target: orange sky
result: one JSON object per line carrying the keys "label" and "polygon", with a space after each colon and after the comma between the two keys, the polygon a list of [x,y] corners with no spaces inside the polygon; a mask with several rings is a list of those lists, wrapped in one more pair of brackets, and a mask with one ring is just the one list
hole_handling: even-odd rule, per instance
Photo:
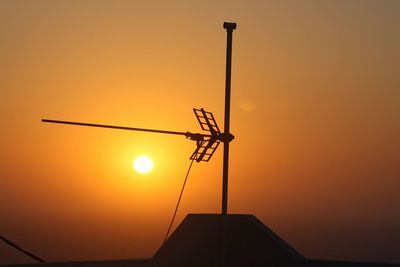
{"label": "orange sky", "polygon": [[[183,137],[68,126],[42,124],[40,118],[47,118],[195,132],[200,130],[191,108],[202,107],[213,112],[222,130],[224,96],[226,32],[222,27],[223,21],[236,21],[239,27],[234,33],[232,79],[231,129],[236,138],[231,144],[229,212],[254,214],[307,257],[318,258],[400,262],[400,163],[400,104],[400,1],[394,1],[65,1],[17,1],[0,1],[0,217],[0,233],[49,261],[138,258],[151,256],[160,245],[166,231],[195,145]],[[222,145],[210,163],[196,164],[191,173],[178,215],[177,223],[188,213],[220,212],[222,160]],[[145,153],[154,159],[155,167],[152,173],[142,176],[132,170],[132,159]],[[24,258],[0,256],[0,263],[24,261]]]}

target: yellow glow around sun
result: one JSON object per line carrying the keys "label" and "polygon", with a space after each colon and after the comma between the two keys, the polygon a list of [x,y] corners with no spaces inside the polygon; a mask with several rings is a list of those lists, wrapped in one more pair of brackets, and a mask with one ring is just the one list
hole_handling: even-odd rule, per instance
{"label": "yellow glow around sun", "polygon": [[153,168],[154,165],[152,160],[150,157],[146,156],[138,156],[134,161],[133,168],[139,173],[145,174],[146,173],[150,172]]}

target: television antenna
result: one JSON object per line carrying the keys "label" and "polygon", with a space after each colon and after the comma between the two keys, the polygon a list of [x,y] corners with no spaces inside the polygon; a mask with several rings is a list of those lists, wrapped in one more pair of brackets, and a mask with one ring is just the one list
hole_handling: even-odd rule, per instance
{"label": "television antenna", "polygon": [[208,162],[222,141],[224,146],[223,155],[223,172],[222,195],[222,205],[221,214],[227,215],[228,205],[228,178],[229,156],[229,143],[235,138],[230,132],[230,108],[231,86],[231,69],[232,47],[232,38],[233,32],[236,28],[236,23],[224,22],[223,26],[227,33],[226,67],[225,94],[224,132],[221,132],[212,113],[207,111],[202,108],[199,109],[195,108],[193,110],[198,121],[203,131],[208,133],[197,133],[161,130],[110,125],[89,123],[68,121],[47,119],[42,119],[42,122],[83,126],[135,131],[139,131],[157,133],[177,135],[181,135],[191,140],[196,141],[196,148],[189,159],[199,162],[203,161]]}

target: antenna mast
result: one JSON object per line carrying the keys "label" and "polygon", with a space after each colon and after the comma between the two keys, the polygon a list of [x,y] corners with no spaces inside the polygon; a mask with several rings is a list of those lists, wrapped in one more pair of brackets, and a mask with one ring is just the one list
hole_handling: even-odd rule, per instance
{"label": "antenna mast", "polygon": [[228,202],[228,177],[229,155],[229,144],[232,140],[234,136],[230,134],[230,108],[231,86],[231,69],[232,47],[232,38],[233,30],[235,30],[237,25],[234,23],[224,22],[223,26],[227,33],[227,39],[226,62],[226,70],[225,93],[225,106],[224,129],[224,133],[223,133],[226,137],[223,141],[224,145],[223,164],[223,173],[222,196],[222,214],[227,216]]}

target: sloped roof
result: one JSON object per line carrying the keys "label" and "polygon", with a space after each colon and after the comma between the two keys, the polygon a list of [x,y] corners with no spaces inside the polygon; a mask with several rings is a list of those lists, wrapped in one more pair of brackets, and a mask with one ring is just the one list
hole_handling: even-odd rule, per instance
{"label": "sloped roof", "polygon": [[222,266],[263,266],[273,265],[277,266],[291,265],[304,259],[303,256],[252,215],[244,215],[196,214],[189,214],[179,226],[173,234],[166,242],[156,253],[153,258],[161,266]]}

